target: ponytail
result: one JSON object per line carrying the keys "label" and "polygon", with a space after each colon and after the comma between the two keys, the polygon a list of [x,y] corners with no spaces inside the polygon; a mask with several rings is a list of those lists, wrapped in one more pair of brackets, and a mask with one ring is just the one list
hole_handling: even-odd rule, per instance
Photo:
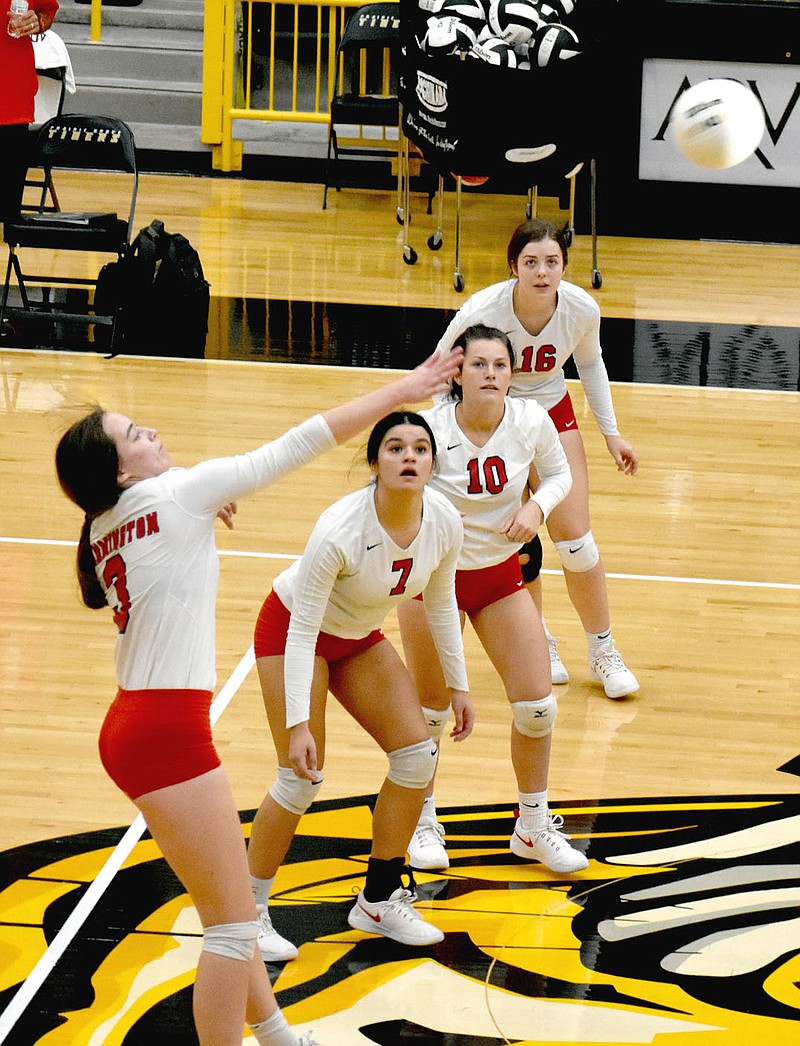
{"label": "ponytail", "polygon": [[83,601],[86,606],[92,609],[99,609],[108,606],[104,591],[97,578],[94,557],[92,552],[90,539],[91,517],[87,514],[85,518],[78,544],[77,557],[77,574]]}
{"label": "ponytail", "polygon": [[60,439],[55,456],[57,474],[62,490],[85,514],[77,551],[77,573],[83,601],[88,608],[97,609],[107,606],[104,592],[97,578],[90,540],[90,530],[92,519],[101,512],[109,509],[115,505],[121,493],[118,483],[119,460],[116,446],[103,427],[103,410],[98,405],[88,414],[70,427]]}

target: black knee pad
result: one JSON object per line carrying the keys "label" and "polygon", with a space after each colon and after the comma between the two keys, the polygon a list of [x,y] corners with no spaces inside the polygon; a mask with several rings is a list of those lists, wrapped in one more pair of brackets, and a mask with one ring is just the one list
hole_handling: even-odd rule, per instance
{"label": "black knee pad", "polygon": [[532,582],[539,576],[542,564],[543,554],[542,544],[538,534],[533,540],[525,544],[520,548],[519,553],[520,558],[527,556],[529,561],[520,563],[523,580],[527,583]]}

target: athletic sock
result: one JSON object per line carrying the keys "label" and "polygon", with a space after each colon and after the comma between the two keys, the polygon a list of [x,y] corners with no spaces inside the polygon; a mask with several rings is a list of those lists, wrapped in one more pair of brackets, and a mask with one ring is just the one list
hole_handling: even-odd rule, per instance
{"label": "athletic sock", "polygon": [[548,827],[549,821],[548,792],[546,791],[531,793],[519,792],[520,827],[527,831],[541,831]]}
{"label": "athletic sock", "polygon": [[610,628],[599,634],[593,633],[585,632],[588,646],[589,657],[591,658],[598,650],[601,646],[611,640],[611,630]]}
{"label": "athletic sock", "polygon": [[257,905],[268,905],[271,889],[274,882],[274,877],[267,879],[261,879],[252,875],[250,877],[253,896]]}
{"label": "athletic sock", "polygon": [[437,821],[436,801],[434,796],[425,797],[420,817],[420,821],[425,820]]}
{"label": "athletic sock", "polygon": [[298,1038],[289,1026],[282,1012],[279,1007],[270,1017],[263,1021],[248,1026],[259,1046],[298,1046]]}
{"label": "athletic sock", "polygon": [[401,874],[404,867],[404,856],[385,860],[370,857],[369,859],[364,891],[364,898],[371,903],[387,900],[393,892],[402,886]]}

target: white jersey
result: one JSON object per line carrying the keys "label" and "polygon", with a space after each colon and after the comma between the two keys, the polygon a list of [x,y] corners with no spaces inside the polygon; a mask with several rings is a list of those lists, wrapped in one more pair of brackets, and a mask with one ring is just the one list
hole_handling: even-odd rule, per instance
{"label": "white jersey", "polygon": [[428,488],[423,491],[423,514],[420,530],[407,549],[397,545],[379,523],[374,503],[373,484],[341,499],[320,515],[301,558],[275,578],[273,589],[291,613],[285,656],[287,728],[308,719],[315,646],[320,631],[346,639],[360,639],[381,626],[392,607],[425,591],[424,604],[448,687],[468,690],[459,615],[455,599],[454,577],[462,540],[461,518],[445,498]]}
{"label": "white jersey", "polygon": [[437,448],[437,466],[428,485],[444,494],[461,514],[464,533],[464,540],[458,566],[461,570],[481,569],[501,563],[521,547],[523,543],[510,541],[500,530],[523,502],[531,464],[535,466],[541,482],[532,496],[545,516],[566,496],[572,485],[571,472],[556,429],[546,410],[533,400],[507,398],[502,422],[482,447],[474,445],[457,425],[455,401],[449,400],[421,412],[434,432]]}
{"label": "white jersey", "polygon": [[93,520],[90,534],[97,574],[119,629],[115,655],[118,684],[123,689],[213,689],[216,681],[215,648],[215,612],[219,570],[214,533],[216,514],[225,504],[270,483],[336,445],[326,421],[319,414],[270,443],[244,455],[208,460],[190,469],[173,468],[159,476],[139,481],[122,493],[116,505]]}
{"label": "white jersey", "polygon": [[603,435],[618,435],[618,430],[607,371],[603,360],[599,336],[601,310],[592,296],[576,285],[562,280],[558,288],[556,310],[539,335],[531,335],[518,320],[513,307],[513,292],[517,282],[515,278],[488,287],[472,295],[457,312],[437,346],[436,353],[448,352],[459,335],[469,326],[479,323],[498,328],[509,336],[516,352],[516,366],[510,392],[511,396],[533,398],[548,410],[557,404],[568,392],[562,368],[571,355],[574,359],[587,400]]}

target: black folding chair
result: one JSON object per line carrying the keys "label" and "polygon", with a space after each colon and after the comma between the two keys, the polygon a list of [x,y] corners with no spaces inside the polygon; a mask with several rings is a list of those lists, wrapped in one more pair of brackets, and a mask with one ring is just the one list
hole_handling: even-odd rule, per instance
{"label": "black folding chair", "polygon": [[[133,133],[123,121],[107,116],[62,114],[45,122],[38,131],[36,153],[31,165],[43,168],[45,176],[37,209],[32,213],[21,213],[18,219],[4,224],[4,239],[10,249],[0,308],[0,320],[42,315],[53,321],[70,321],[111,326],[110,346],[113,351],[119,309],[115,308],[110,315],[96,315],[90,305],[83,311],[75,311],[51,299],[51,293],[56,285],[96,287],[97,278],[35,274],[24,270],[18,250],[68,251],[116,255],[117,261],[123,258],[131,243],[138,186],[138,173]],[[59,169],[110,174],[99,186],[96,177],[91,182],[91,191],[118,208],[113,211],[53,211],[47,206],[48,184],[52,184],[52,171]],[[16,281],[22,306],[10,307],[8,302],[12,273]],[[33,300],[30,293],[31,284],[41,288],[41,299]],[[118,216],[117,210],[123,210],[124,217]]]}
{"label": "black folding chair", "polygon": [[[400,28],[399,7],[397,3],[374,3],[355,9],[346,23],[336,51],[333,73],[333,92],[329,101],[330,121],[323,202],[323,210],[327,207],[328,187],[333,183],[337,191],[342,187],[337,168],[340,157],[346,155],[387,160],[398,157],[399,145],[385,137],[387,128],[397,128],[399,141],[399,104],[397,96],[396,75]],[[363,135],[363,127],[383,128],[383,134],[374,138]],[[343,129],[347,126],[359,128],[356,136],[347,136]]]}
{"label": "black folding chair", "polygon": [[[35,98],[35,117],[32,132],[36,131],[46,120],[61,115],[66,93],[66,69],[63,65],[45,68],[37,68],[38,88]],[[45,188],[51,202],[44,206],[44,210],[56,212],[61,209],[51,175],[36,170],[30,165],[24,183],[24,188],[38,189]],[[43,208],[36,194],[30,193],[31,198],[36,202],[27,202],[27,194],[23,193],[22,211],[36,211]]]}

